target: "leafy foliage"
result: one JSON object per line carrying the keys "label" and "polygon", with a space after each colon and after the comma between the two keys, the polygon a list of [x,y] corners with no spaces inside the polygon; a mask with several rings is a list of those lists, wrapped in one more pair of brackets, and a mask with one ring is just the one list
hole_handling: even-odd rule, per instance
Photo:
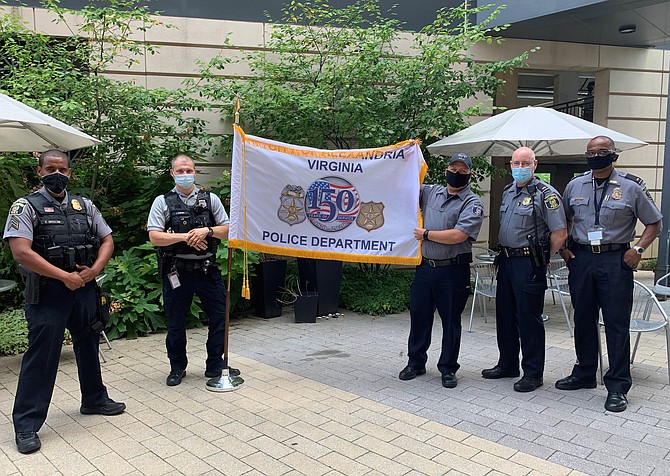
{"label": "leafy foliage", "polygon": [[340,294],[340,303],[342,307],[357,312],[374,315],[382,315],[399,313],[409,310],[410,289],[414,276],[414,270],[392,268],[376,271],[366,271],[354,266],[344,266],[343,271],[343,277]]}
{"label": "leafy foliage", "polygon": [[28,329],[23,309],[12,309],[0,313],[0,356],[8,355],[12,355],[24,352],[27,348],[28,342]]}
{"label": "leafy foliage", "polygon": [[[232,90],[222,83],[221,89],[210,87],[206,92],[213,99],[232,105],[231,94],[240,94],[242,104],[241,115],[246,127],[258,134],[297,144],[325,148],[377,147],[412,138],[420,138],[424,146],[465,127],[465,117],[480,115],[487,109],[482,101],[461,111],[463,101],[494,96],[502,82],[499,75],[521,65],[527,54],[504,61],[484,63],[476,61],[471,52],[473,45],[491,40],[487,35],[499,29],[486,26],[499,10],[493,10],[489,18],[478,25],[468,24],[469,16],[484,11],[486,7],[469,8],[457,7],[439,10],[434,22],[412,37],[400,33],[398,19],[382,13],[376,0],[360,0],[341,8],[332,8],[327,0],[315,0],[308,2],[291,1],[285,9],[281,24],[274,24],[264,49],[250,53],[244,58],[255,75],[234,83]],[[443,168],[431,158],[429,162],[433,174],[428,180],[443,182]],[[493,170],[489,162],[477,161],[476,179],[491,174]],[[221,62],[214,62],[203,72],[210,81],[217,81],[211,70],[219,67]],[[228,118],[232,111],[226,110]]]}

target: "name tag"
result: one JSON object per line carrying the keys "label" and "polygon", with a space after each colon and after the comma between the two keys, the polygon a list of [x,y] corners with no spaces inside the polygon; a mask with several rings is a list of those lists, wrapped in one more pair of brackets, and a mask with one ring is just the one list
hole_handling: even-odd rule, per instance
{"label": "name tag", "polygon": [[596,246],[601,244],[601,240],[603,239],[603,230],[601,229],[593,229],[595,230],[588,231],[587,237],[591,245]]}
{"label": "name tag", "polygon": [[172,289],[176,289],[176,288],[180,287],[180,282],[178,276],[178,274],[175,270],[167,275],[170,284]]}

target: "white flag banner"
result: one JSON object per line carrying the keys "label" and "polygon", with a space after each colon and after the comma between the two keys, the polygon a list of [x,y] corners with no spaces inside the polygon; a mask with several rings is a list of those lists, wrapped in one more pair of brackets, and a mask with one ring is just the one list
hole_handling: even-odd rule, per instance
{"label": "white flag banner", "polygon": [[419,190],[427,169],[418,141],[412,140],[376,149],[324,150],[298,146],[248,135],[235,125],[231,188],[229,246],[280,255],[338,260],[352,262],[415,265],[421,261],[419,242],[413,237],[413,230],[420,225]]}

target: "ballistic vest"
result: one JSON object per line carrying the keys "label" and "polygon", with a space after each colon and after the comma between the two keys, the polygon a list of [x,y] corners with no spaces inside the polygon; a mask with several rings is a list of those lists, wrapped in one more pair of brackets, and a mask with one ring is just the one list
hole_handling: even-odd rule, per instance
{"label": "ballistic vest", "polygon": [[[210,192],[200,190],[196,197],[195,204],[191,206],[187,206],[180,198],[176,191],[172,190],[164,195],[166,205],[169,212],[169,218],[166,224],[166,231],[171,230],[175,233],[186,233],[192,229],[206,227],[212,227],[216,225],[211,206]],[[215,255],[219,244],[220,240],[212,236],[207,238],[208,248],[205,250],[198,250],[182,242],[162,248],[167,256],[189,255],[196,255],[205,258]]]}
{"label": "ballistic vest", "polygon": [[40,192],[35,192],[25,198],[35,210],[37,219],[33,231],[32,249],[52,264],[67,271],[72,271],[76,269],[75,264],[90,266],[95,262],[101,241],[92,234],[90,223],[85,203],[82,197],[70,194],[65,209],[61,209],[60,204],[52,202]]}

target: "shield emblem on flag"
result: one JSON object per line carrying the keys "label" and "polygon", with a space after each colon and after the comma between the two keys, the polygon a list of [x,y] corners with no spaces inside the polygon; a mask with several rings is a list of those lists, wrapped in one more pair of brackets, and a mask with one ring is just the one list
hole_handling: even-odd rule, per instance
{"label": "shield emblem on flag", "polygon": [[384,204],[380,202],[362,202],[359,214],[357,218],[356,223],[359,227],[369,231],[380,228],[384,225],[384,215],[383,217]]}
{"label": "shield emblem on flag", "polygon": [[298,224],[306,220],[305,203],[305,191],[301,186],[295,185],[286,185],[282,191],[280,197],[280,205],[277,213],[279,219],[291,225]]}

